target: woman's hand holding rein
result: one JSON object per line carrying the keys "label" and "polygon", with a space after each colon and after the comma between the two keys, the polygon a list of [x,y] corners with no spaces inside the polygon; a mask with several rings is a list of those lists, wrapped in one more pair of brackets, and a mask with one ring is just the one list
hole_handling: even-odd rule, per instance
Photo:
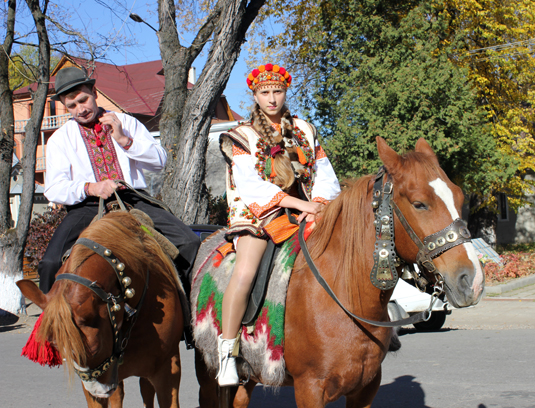
{"label": "woman's hand holding rein", "polygon": [[309,222],[315,221],[315,216],[322,210],[323,204],[316,202],[311,202],[303,200],[290,196],[286,196],[280,201],[279,205],[284,208],[296,209],[302,212],[296,220],[300,223],[306,216],[306,221]]}

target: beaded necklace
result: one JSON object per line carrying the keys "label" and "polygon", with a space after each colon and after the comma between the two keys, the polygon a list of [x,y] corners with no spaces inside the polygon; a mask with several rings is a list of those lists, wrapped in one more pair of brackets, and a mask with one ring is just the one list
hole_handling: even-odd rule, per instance
{"label": "beaded necklace", "polygon": [[[312,177],[314,170],[315,159],[314,158],[314,152],[307,139],[304,132],[295,125],[294,124],[293,137],[298,143],[297,148],[301,150],[306,160],[306,163],[301,163],[304,167],[304,174],[300,176],[302,182],[308,182]],[[270,175],[266,173],[266,161],[271,158],[271,149],[268,145],[264,137],[260,136],[258,139],[256,145],[257,150],[255,154],[256,160],[255,168],[264,180],[272,182],[275,177],[270,177]],[[272,123],[271,127],[276,131],[281,132],[281,125]]]}

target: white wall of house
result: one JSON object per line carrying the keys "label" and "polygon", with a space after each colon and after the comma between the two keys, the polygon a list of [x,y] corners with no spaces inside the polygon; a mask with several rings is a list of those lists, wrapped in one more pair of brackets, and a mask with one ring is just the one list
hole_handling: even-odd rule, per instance
{"label": "white wall of house", "polygon": [[[497,244],[522,243],[528,243],[535,242],[535,192],[531,193],[527,198],[533,205],[521,207],[517,213],[508,208],[502,208],[505,210],[506,218],[498,214],[497,237]],[[535,180],[535,176],[529,176],[525,177],[529,180]]]}

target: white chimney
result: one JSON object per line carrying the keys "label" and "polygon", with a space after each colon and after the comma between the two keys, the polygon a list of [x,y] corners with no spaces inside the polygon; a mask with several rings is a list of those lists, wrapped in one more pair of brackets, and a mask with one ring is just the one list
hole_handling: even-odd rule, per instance
{"label": "white chimney", "polygon": [[188,82],[192,83],[190,84],[195,84],[196,80],[196,69],[195,67],[191,67],[188,74]]}

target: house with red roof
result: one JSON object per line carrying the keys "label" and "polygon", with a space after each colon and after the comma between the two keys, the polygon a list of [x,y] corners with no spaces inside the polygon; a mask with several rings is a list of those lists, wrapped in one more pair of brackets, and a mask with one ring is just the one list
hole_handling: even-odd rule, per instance
{"label": "house with red roof", "polygon": [[[120,66],[77,58],[63,56],[51,74],[51,80],[48,93],[50,97],[55,94],[54,87],[55,76],[60,69],[71,66],[75,66],[86,70],[92,78],[96,79],[97,98],[99,106],[107,110],[125,113],[134,116],[144,124],[152,134],[159,137],[159,121],[164,91],[164,74],[161,60]],[[45,159],[46,143],[55,130],[61,126],[72,117],[61,103],[48,98],[41,130],[41,136],[37,148],[36,173],[36,183],[44,185]],[[15,153],[17,157],[22,157],[23,141],[25,133],[25,127],[29,120],[32,109],[32,103],[31,92],[37,88],[35,83],[14,92],[15,138]],[[221,96],[217,104],[212,120],[212,124],[232,122],[243,118],[231,109],[225,97]],[[195,81],[194,75],[190,72],[188,87],[192,88]]]}

